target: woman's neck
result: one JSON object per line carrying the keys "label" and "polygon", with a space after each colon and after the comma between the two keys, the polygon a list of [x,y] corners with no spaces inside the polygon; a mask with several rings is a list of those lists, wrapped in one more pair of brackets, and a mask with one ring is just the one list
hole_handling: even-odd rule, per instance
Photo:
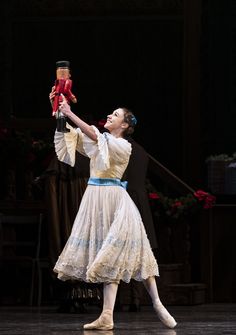
{"label": "woman's neck", "polygon": [[119,129],[115,129],[117,130],[113,130],[109,133],[112,135],[117,138],[123,138],[124,136],[123,135],[123,131]]}

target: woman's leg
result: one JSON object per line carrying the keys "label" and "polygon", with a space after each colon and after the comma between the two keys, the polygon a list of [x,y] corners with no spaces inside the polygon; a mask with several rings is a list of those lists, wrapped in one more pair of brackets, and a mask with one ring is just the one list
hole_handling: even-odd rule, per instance
{"label": "woman's leg", "polygon": [[174,328],[177,324],[175,320],[169,313],[165,307],[162,304],[159,296],[155,277],[150,277],[143,281],[145,287],[149,294],[152,300],[153,306],[156,313],[163,324],[170,328]]}
{"label": "woman's leg", "polygon": [[114,282],[110,283],[104,283],[103,290],[103,309],[101,314],[99,318],[93,322],[89,324],[84,324],[84,329],[92,329],[109,330],[114,328],[113,318],[113,314],[116,297],[118,288],[118,283]]}
{"label": "woman's leg", "polygon": [[103,310],[111,310],[113,314],[115,302],[118,288],[118,283],[114,282],[111,283],[104,283],[103,290],[103,300],[104,298],[103,305]]}

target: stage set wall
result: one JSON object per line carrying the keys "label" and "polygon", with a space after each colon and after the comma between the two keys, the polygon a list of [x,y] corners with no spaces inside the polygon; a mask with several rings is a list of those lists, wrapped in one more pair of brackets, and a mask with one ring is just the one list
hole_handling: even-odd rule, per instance
{"label": "stage set wall", "polygon": [[[66,58],[71,64],[73,91],[78,98],[78,103],[72,106],[73,112],[88,118],[98,120],[103,118],[119,106],[128,106],[139,119],[134,137],[149,153],[194,189],[207,188],[207,172],[206,159],[210,154],[233,153],[236,147],[235,123],[236,63],[235,51],[236,47],[236,1],[211,0],[203,1],[196,0],[110,1],[33,1],[8,1],[2,2],[0,26],[1,43],[0,64],[3,84],[0,91],[1,101],[1,122],[8,127],[14,122],[21,130],[26,127],[39,136],[41,135],[52,141],[55,125],[48,96],[55,79],[55,62]],[[225,299],[219,288],[223,278],[226,284],[235,280],[235,267],[230,263],[230,273],[218,271],[212,287],[216,288],[214,301]],[[211,233],[216,245],[223,235],[225,224],[229,212],[220,211],[220,215],[212,216],[217,218],[217,234]],[[233,243],[234,235],[227,236],[227,241],[222,241],[222,247]],[[225,300],[235,299],[235,293],[231,287]],[[230,226],[235,217],[236,210],[230,211]],[[196,262],[200,263],[205,259],[203,254]],[[231,196],[229,202],[234,205],[234,200]],[[236,250],[231,248],[229,254]],[[197,238],[201,239],[200,231]],[[225,261],[219,256],[220,262]]]}

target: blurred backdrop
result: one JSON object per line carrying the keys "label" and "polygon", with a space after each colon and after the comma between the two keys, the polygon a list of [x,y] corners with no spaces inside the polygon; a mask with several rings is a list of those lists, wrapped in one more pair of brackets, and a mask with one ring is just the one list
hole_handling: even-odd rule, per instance
{"label": "blurred backdrop", "polygon": [[[201,283],[197,286],[175,287],[176,292],[182,291],[186,295],[201,292],[200,302],[217,301],[236,302],[236,289],[235,248],[234,244],[236,213],[235,199],[236,189],[236,178],[234,166],[236,147],[235,117],[236,95],[236,2],[232,0],[164,0],[122,0],[118,1],[74,0],[10,0],[1,2],[0,39],[1,46],[0,61],[2,83],[0,91],[1,132],[0,137],[1,160],[0,173],[1,179],[0,210],[3,214],[8,213],[44,212],[46,221],[43,239],[44,255],[48,255],[47,231],[51,223],[44,192],[45,185],[34,181],[43,175],[54,158],[53,137],[55,126],[48,97],[55,80],[56,60],[70,60],[73,85],[72,90],[79,102],[71,107],[74,113],[96,123],[119,106],[126,106],[134,112],[138,120],[134,139],[146,149],[154,166],[148,176],[154,185],[154,191],[160,191],[172,198],[183,196],[200,188],[216,196],[216,205],[208,211],[201,211],[186,220],[181,234],[177,232],[171,248],[175,256],[182,241],[186,247],[179,257],[169,259],[163,254],[161,261],[171,284]],[[154,209],[153,214],[160,247],[174,228],[164,223],[164,230],[160,228],[164,220]],[[188,264],[178,282],[172,282],[173,271],[177,271],[173,264]],[[165,263],[172,264],[167,270]],[[168,302],[168,294],[163,291]]]}

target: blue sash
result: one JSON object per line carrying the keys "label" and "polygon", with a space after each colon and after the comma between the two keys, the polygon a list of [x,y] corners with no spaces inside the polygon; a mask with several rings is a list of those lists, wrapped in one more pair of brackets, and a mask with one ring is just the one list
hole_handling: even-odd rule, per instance
{"label": "blue sash", "polygon": [[88,181],[88,185],[103,186],[120,186],[126,189],[127,187],[128,182],[126,181],[121,181],[120,179],[116,178],[98,178],[90,177]]}

